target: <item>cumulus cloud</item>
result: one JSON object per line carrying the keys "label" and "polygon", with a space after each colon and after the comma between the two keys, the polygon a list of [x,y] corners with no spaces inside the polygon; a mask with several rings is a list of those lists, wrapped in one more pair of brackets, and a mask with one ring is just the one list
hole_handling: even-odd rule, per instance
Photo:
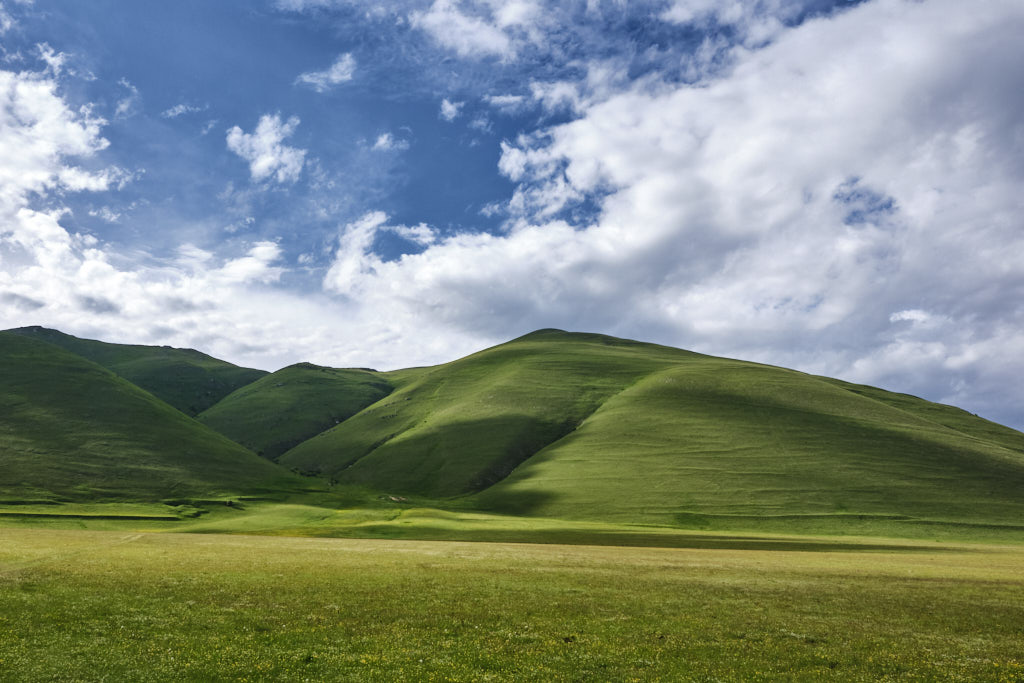
{"label": "cumulus cloud", "polygon": [[252,179],[258,181],[272,179],[279,183],[294,183],[300,176],[305,160],[306,150],[290,147],[283,144],[284,140],[292,135],[300,121],[294,116],[283,122],[279,114],[261,116],[254,133],[245,133],[240,127],[235,126],[228,130],[226,140],[227,148],[248,162]]}
{"label": "cumulus cloud", "polygon": [[339,56],[331,66],[323,70],[304,73],[297,78],[296,83],[310,86],[318,92],[326,92],[335,85],[352,80],[355,74],[356,62],[353,56],[349,52]]}

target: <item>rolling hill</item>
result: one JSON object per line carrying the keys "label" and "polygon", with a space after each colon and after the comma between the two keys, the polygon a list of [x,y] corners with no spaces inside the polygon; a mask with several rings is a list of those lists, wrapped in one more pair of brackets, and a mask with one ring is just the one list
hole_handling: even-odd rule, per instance
{"label": "rolling hill", "polygon": [[87,502],[126,500],[141,501],[294,491],[309,483],[248,451],[101,366],[45,341],[0,331],[0,497],[5,502],[68,500]]}
{"label": "rolling hill", "polygon": [[[83,357],[37,339],[48,334],[117,365],[133,354],[153,369],[152,383],[166,387],[154,347],[121,347],[45,332],[2,334],[0,393],[0,494],[13,497],[54,496],[89,498],[171,495],[168,491],[299,489],[303,485],[286,470],[326,479],[336,499],[290,497],[296,514],[320,520],[354,501],[411,499],[429,507],[592,523],[659,525],[691,529],[922,535],[932,528],[1024,533],[1024,434],[956,409],[910,396],[780,368],[593,334],[543,330],[443,365],[386,372],[296,364],[242,386],[192,419]],[[210,358],[209,368],[235,368]]]}
{"label": "rolling hill", "polygon": [[186,414],[194,416],[213,405],[233,391],[266,375],[266,371],[239,367],[191,349],[180,349],[163,346],[123,345],[78,338],[52,329],[35,326],[8,330],[12,333],[48,342],[96,363],[151,393]]}
{"label": "rolling hill", "polygon": [[374,371],[358,369],[335,369],[300,362],[265,376],[235,391],[198,416],[199,421],[266,458],[275,459],[290,448],[343,421],[390,393],[394,387],[383,377]]}
{"label": "rolling hill", "polygon": [[464,500],[485,510],[560,518],[709,527],[833,528],[837,524],[871,521],[930,524],[957,523],[1019,525],[1024,518],[1024,435],[955,409],[911,397],[783,369],[595,335],[545,330],[401,380],[391,395],[348,420],[290,450],[279,459],[282,464],[337,480],[397,493],[436,497],[469,496]]}

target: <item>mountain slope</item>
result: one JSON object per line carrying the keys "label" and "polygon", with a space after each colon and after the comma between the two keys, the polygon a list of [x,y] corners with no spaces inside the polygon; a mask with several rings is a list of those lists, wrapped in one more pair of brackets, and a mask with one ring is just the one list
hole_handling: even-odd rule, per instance
{"label": "mountain slope", "polygon": [[237,390],[198,416],[199,421],[266,458],[274,459],[290,448],[346,419],[389,394],[394,387],[377,372],[358,369],[336,369],[301,363],[277,371]]}
{"label": "mountain slope", "polygon": [[202,425],[97,364],[48,343],[20,335],[0,332],[0,495],[6,500],[62,499],[86,501],[109,500],[158,500],[170,497],[189,497],[290,490],[302,487],[305,482]]}
{"label": "mountain slope", "polygon": [[497,482],[539,450],[566,435],[610,397],[653,371],[701,356],[689,352],[595,335],[572,335],[556,330],[543,330],[453,362],[401,376],[388,375],[398,387],[390,396],[341,424],[293,448],[278,459],[284,465],[307,472],[323,474],[339,481],[429,496],[452,496],[481,490]]}
{"label": "mountain slope", "polygon": [[115,344],[78,338],[55,330],[39,327],[26,327],[7,331],[13,333],[53,344],[107,368],[119,376],[146,390],[186,414],[194,416],[213,405],[233,391],[266,375],[265,371],[239,367],[191,349],[150,346]]}
{"label": "mountain slope", "polygon": [[709,359],[655,373],[607,402],[572,435],[548,447],[478,499],[482,506],[492,509],[553,516],[643,522],[742,526],[778,517],[787,527],[800,520],[824,528],[846,516],[910,517],[916,520],[1017,524],[1024,520],[1024,435],[1007,429],[996,441],[989,437],[990,424],[977,418],[959,420],[959,430],[930,418],[946,412],[940,406],[906,396],[894,401],[875,388],[866,396],[826,380],[787,370],[718,359]]}
{"label": "mountain slope", "polygon": [[1024,435],[957,410],[908,396],[782,369],[601,336],[542,331],[448,364],[423,370],[377,404],[282,455],[281,464],[390,492],[442,497],[475,494],[467,501],[491,511],[565,518],[685,525],[747,525],[777,518],[826,528],[838,520],[868,518],[1020,525],[1024,519]]}

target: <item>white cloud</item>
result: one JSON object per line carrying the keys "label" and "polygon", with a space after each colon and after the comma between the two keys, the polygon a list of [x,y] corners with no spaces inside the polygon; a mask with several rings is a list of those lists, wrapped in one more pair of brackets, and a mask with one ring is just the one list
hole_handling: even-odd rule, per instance
{"label": "white cloud", "polygon": [[65,53],[56,51],[46,42],[35,45],[40,58],[46,65],[46,72],[50,75],[54,77],[60,76],[64,70],[67,57]]}
{"label": "white cloud", "polygon": [[141,98],[138,89],[125,78],[121,78],[117,83],[128,92],[125,96],[117,102],[115,109],[115,118],[126,118],[136,113]]}
{"label": "white cloud", "polygon": [[527,100],[526,96],[506,94],[507,95],[489,95],[484,98],[485,102],[496,109],[505,114],[511,114],[519,111],[526,106]]}
{"label": "white cloud", "polygon": [[379,232],[389,231],[425,247],[437,241],[436,233],[428,226],[424,224],[413,226],[388,226],[388,215],[378,210],[366,214],[356,221],[345,226],[341,233],[333,262],[323,281],[324,290],[351,296],[365,295],[367,282],[388,266],[382,259],[373,252],[373,245]]}
{"label": "white cloud", "polygon": [[180,103],[167,109],[161,113],[161,117],[166,118],[175,118],[187,114],[200,112],[208,109],[208,105],[202,106],[202,107],[185,103]]}
{"label": "white cloud", "polygon": [[230,284],[237,284],[253,282],[269,283],[278,280],[282,273],[282,269],[271,265],[280,259],[281,249],[276,243],[268,241],[262,241],[255,244],[244,257],[236,258],[225,263],[219,270],[214,272],[214,277],[221,279]]}
{"label": "white cloud", "polygon": [[399,151],[409,149],[410,144],[406,139],[395,138],[390,132],[386,132],[379,135],[372,147],[374,150],[385,151]]}
{"label": "white cloud", "polygon": [[11,29],[14,25],[14,20],[0,3],[0,35],[1,35]]}
{"label": "white cloud", "polygon": [[273,178],[277,183],[293,183],[299,178],[305,161],[306,150],[294,148],[281,143],[293,134],[300,121],[294,116],[283,122],[279,114],[261,116],[254,133],[245,133],[237,126],[232,127],[227,134],[226,141],[228,149],[249,162],[250,172],[253,180],[260,181]]}
{"label": "white cloud", "polygon": [[352,80],[355,74],[356,62],[353,56],[349,52],[339,56],[332,65],[325,70],[303,73],[296,79],[296,83],[308,85],[318,92],[325,92],[335,85]]}
{"label": "white cloud", "polygon": [[98,209],[90,209],[87,215],[98,218],[109,223],[118,223],[120,220],[123,214],[114,210],[107,206],[103,206]]}
{"label": "white cloud", "polygon": [[515,51],[513,41],[499,23],[461,11],[459,0],[435,0],[426,12],[411,12],[410,19],[412,25],[425,31],[442,46],[453,50],[461,56],[493,56],[511,59]]}
{"label": "white cloud", "polygon": [[464,102],[452,102],[447,99],[442,99],[439,116],[446,121],[451,122],[460,115],[460,111],[464,104]]}

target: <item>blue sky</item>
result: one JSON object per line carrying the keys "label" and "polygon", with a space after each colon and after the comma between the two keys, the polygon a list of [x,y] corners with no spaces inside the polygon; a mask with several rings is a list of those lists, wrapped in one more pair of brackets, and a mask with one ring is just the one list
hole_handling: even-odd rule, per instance
{"label": "blue sky", "polygon": [[1024,122],[1024,7],[1018,1],[888,0],[652,0],[648,1],[438,0],[368,3],[346,0],[0,1],[0,327],[39,324],[105,340],[194,347],[242,364],[274,369],[296,361],[388,368],[445,361],[541,327],[601,332],[836,376],[949,402],[1003,422],[1024,427]]}

